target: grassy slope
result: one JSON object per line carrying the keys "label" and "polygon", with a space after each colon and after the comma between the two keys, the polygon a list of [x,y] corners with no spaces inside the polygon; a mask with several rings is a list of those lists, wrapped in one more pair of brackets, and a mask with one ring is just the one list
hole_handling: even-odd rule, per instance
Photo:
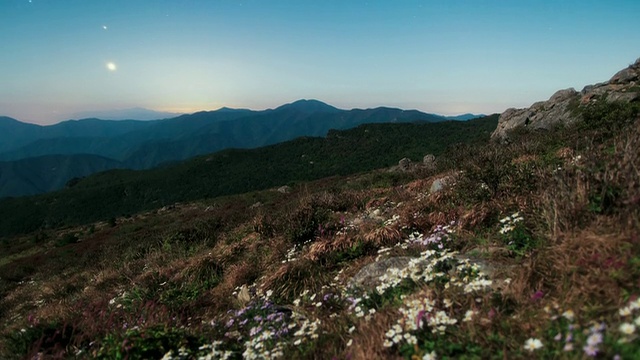
{"label": "grassy slope", "polygon": [[[617,355],[629,360],[640,356],[638,333],[640,310],[639,172],[640,120],[635,107],[613,104],[587,110],[584,123],[547,133],[513,135],[513,143],[454,146],[439,156],[439,176],[415,175],[404,177],[405,184],[389,183],[388,173],[361,174],[297,184],[289,194],[263,191],[221,198],[118,219],[115,224],[102,223],[17,237],[2,249],[0,319],[3,326],[0,354],[7,358],[40,352],[54,356],[104,358],[159,358],[171,351],[171,358],[210,356],[250,357],[266,351],[289,358],[409,358],[435,354],[440,359],[480,358],[513,359],[545,358],[580,359],[590,350],[607,359]],[[421,269],[410,278],[407,273],[389,274],[377,290],[349,289],[350,278],[366,265],[395,255],[421,258]],[[444,174],[457,174],[455,184],[440,192],[430,193],[431,180]]]}
{"label": "grassy slope", "polygon": [[161,207],[175,203],[263,189],[300,181],[306,181],[334,175],[343,175],[366,171],[395,164],[404,156],[420,162],[426,153],[440,154],[451,142],[470,142],[488,139],[489,133],[497,124],[497,115],[486,118],[464,122],[422,123],[408,124],[372,124],[345,131],[332,131],[327,138],[303,138],[263,148],[248,150],[228,150],[176,164],[145,171],[117,170],[95,175],[85,179],[72,188],[49,194],[32,197],[0,200],[0,213],[3,217],[0,227],[0,237],[55,226],[84,223]]}

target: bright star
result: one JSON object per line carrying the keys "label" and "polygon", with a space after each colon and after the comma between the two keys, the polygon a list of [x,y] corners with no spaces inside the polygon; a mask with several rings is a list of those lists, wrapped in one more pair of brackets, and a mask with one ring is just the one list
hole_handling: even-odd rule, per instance
{"label": "bright star", "polygon": [[116,71],[117,69],[117,68],[116,64],[112,62],[108,62],[106,65],[106,68],[110,71]]}

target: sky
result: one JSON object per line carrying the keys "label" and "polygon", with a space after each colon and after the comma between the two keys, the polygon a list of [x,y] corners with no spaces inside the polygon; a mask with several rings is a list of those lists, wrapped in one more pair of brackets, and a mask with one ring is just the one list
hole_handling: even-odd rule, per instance
{"label": "sky", "polygon": [[27,122],[49,124],[70,118],[76,112],[142,107],[162,111],[186,113],[225,107],[260,109],[271,108],[300,99],[317,99],[343,109],[390,106],[446,115],[501,112],[510,107],[523,107],[550,97],[556,90],[606,81],[616,72],[640,58],[640,1],[569,0],[537,1],[442,0],[434,1],[404,0],[384,1],[306,0],[0,0],[0,114]]}

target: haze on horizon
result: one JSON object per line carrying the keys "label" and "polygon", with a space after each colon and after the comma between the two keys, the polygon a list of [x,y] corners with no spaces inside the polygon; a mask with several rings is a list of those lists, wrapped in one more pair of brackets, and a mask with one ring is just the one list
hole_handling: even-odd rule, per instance
{"label": "haze on horizon", "polygon": [[258,109],[272,108],[302,98],[318,99],[340,108],[391,106],[447,115],[466,113],[496,113],[510,107],[522,107],[551,96],[557,89],[572,87],[579,89],[588,84],[604,81],[640,56],[640,34],[637,30],[640,7],[639,1],[474,1],[470,0],[381,2],[371,1],[272,1],[142,0],[84,1],[7,0],[0,2],[0,31],[4,55],[0,72],[0,114],[39,124],[49,124],[71,118],[72,113],[141,107],[162,111],[184,113],[228,107]]}

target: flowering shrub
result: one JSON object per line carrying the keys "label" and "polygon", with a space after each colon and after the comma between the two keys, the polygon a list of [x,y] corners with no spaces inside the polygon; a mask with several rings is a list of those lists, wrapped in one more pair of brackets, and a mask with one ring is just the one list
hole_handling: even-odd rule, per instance
{"label": "flowering shrub", "polygon": [[524,218],[519,212],[516,212],[500,220],[501,227],[499,233],[502,237],[508,248],[510,250],[521,256],[523,255],[537,246],[536,242],[523,222]]}

